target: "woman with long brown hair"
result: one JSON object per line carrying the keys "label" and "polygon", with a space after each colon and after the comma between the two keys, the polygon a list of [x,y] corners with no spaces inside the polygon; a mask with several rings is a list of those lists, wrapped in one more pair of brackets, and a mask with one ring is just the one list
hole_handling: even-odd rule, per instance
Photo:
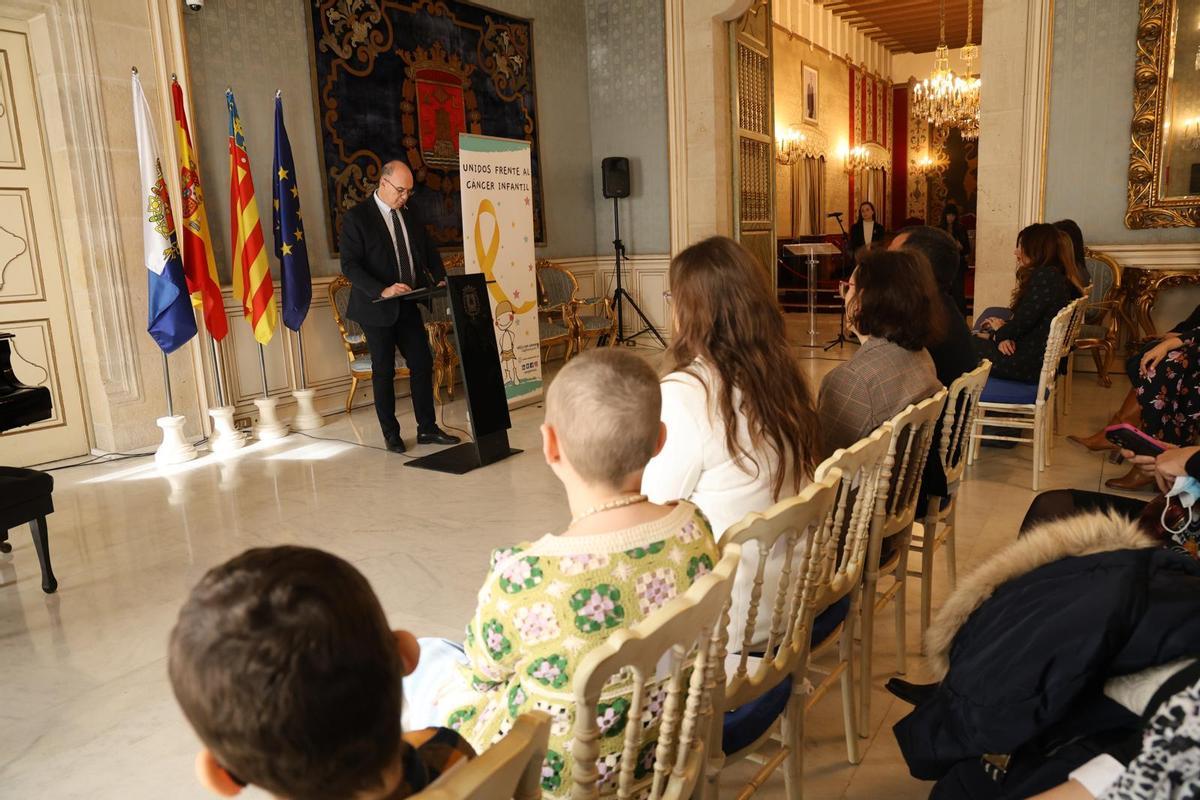
{"label": "woman with long brown hair", "polygon": [[1025,227],[1019,234],[1014,254],[1017,262],[1016,283],[1011,296],[1009,309],[994,313],[991,308],[980,315],[980,336],[975,342],[978,355],[992,361],[991,377],[1026,383],[1038,382],[1052,319],[1066,305],[1083,294],[1084,288],[1079,279],[1070,238],[1049,224],[1038,223]]}
{"label": "woman with long brown hair", "polygon": [[[787,341],[783,316],[761,267],[744,247],[725,237],[712,237],[687,248],[672,260],[669,278],[674,337],[666,356],[668,373],[662,381],[662,418],[668,430],[664,450],[649,463],[643,477],[643,491],[655,503],[687,498],[708,517],[717,538],[749,512],[763,512],[778,500],[796,494],[806,484],[820,458],[819,426],[811,392]],[[747,607],[757,565],[757,553],[748,549],[735,587],[732,641],[741,642],[738,611]],[[757,630],[765,641],[770,614],[763,614]],[[773,586],[769,564],[766,585]]]}

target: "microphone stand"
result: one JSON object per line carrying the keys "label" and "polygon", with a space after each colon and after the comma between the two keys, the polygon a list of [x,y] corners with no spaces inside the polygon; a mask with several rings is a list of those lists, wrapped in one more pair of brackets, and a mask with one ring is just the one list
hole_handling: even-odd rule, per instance
{"label": "microphone stand", "polygon": [[[845,318],[846,312],[845,301],[843,297],[839,323],[839,330],[838,335],[827,343],[823,350],[828,351],[835,346],[843,346],[846,342],[850,341],[845,335]],[[842,236],[843,246],[843,270],[844,272],[846,262],[850,257],[848,253],[848,235],[842,223],[842,214],[836,211],[833,215],[838,223]]]}

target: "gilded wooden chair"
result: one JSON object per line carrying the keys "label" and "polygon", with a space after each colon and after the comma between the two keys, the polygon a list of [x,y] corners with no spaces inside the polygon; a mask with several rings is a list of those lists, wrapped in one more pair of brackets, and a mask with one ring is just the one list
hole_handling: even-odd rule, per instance
{"label": "gilded wooden chair", "polygon": [[1107,254],[1088,248],[1086,252],[1086,267],[1091,280],[1091,287],[1081,326],[1076,339],[1072,343],[1071,358],[1068,362],[1068,382],[1065,389],[1067,410],[1069,411],[1071,391],[1070,380],[1073,374],[1073,357],[1075,353],[1090,351],[1096,365],[1100,386],[1109,387],[1112,383],[1109,372],[1119,339],[1119,334],[1124,314],[1122,307],[1122,268],[1116,260]]}
{"label": "gilded wooden chair", "polygon": [[[825,632],[814,635],[814,622],[827,609],[837,552],[836,531],[829,519],[842,474],[836,469],[810,484],[797,496],[783,500],[764,513],[752,513],[722,536],[721,547],[741,546],[743,559],[738,571],[753,573],[754,584],[744,618],[742,641],[732,643],[735,654],[718,659],[713,704],[716,711],[706,776],[708,798],[716,797],[719,774],[726,764],[748,758],[778,731],[783,746],[759,768],[749,785],[759,787],[777,767],[783,764],[788,797],[799,797],[802,779],[804,721],[807,699],[808,660],[813,640],[825,636]],[[756,618],[770,614],[770,631],[766,643],[755,642]],[[777,576],[767,576],[768,558],[782,565]],[[730,610],[727,606],[724,619],[727,630]],[[725,677],[726,664],[733,675]]]}
{"label": "gilded wooden chair", "polygon": [[[354,321],[347,318],[345,314],[352,288],[350,282],[345,276],[339,275],[329,285],[330,306],[348,359],[351,382],[346,401],[346,413],[351,412],[353,397],[360,380],[370,380],[373,374],[369,352],[367,348],[366,339],[361,327]],[[395,371],[396,377],[407,377],[409,373],[402,357],[397,352]]]}
{"label": "gilded wooden chair", "polygon": [[[606,642],[586,655],[579,664],[573,683],[575,706],[572,781],[572,800],[593,800],[602,796],[682,799],[692,797],[704,777],[713,711],[712,696],[715,688],[718,653],[724,649],[723,610],[728,603],[740,557],[741,546],[731,545],[710,573],[698,578],[689,589],[629,628],[618,629]],[[622,716],[626,722],[600,728],[600,696],[628,684],[630,703]],[[600,737],[622,736],[620,752],[600,759]]]}
{"label": "gilded wooden chair", "polygon": [[[880,477],[880,500],[875,507],[876,520],[872,528],[862,589],[860,670],[859,735],[866,738],[869,731],[873,671],[872,667],[874,618],[890,602],[894,604],[896,632],[897,673],[906,673],[906,584],[909,547],[923,473],[935,426],[943,411],[948,391],[943,388],[934,395],[900,412],[886,424],[890,429],[890,440]],[[878,591],[878,583],[884,576],[893,579],[885,591]],[[885,555],[882,548],[885,541],[890,543],[890,551]]]}
{"label": "gilded wooden chair", "polygon": [[441,389],[444,384],[449,398],[454,398],[455,371],[460,362],[457,350],[448,297],[443,294],[432,297],[429,308],[423,305],[419,306],[425,325],[433,358],[433,387],[435,403],[441,403]]}
{"label": "gilded wooden chair", "polygon": [[977,368],[958,377],[949,387],[936,441],[931,445],[928,459],[939,458],[945,477],[946,487],[945,496],[926,494],[926,510],[920,525],[914,525],[910,547],[921,554],[920,571],[908,571],[909,577],[920,577],[920,652],[925,653],[925,633],[930,625],[935,552],[938,548],[945,548],[949,586],[952,590],[956,583],[956,554],[955,547],[957,496],[966,464],[970,430],[978,411],[979,399],[990,373],[991,362],[985,359]]}
{"label": "gilded wooden chair", "polygon": [[552,720],[548,714],[535,711],[520,715],[506,735],[475,758],[449,771],[423,791],[411,796],[415,800],[536,800],[541,797],[541,774],[547,750]]}
{"label": "gilded wooden chair", "polygon": [[539,340],[543,361],[547,361],[551,348],[561,345],[564,349],[563,356],[564,363],[575,353],[577,341],[573,303],[578,284],[573,274],[545,259],[537,260],[536,271],[539,299],[538,317],[539,321]]}

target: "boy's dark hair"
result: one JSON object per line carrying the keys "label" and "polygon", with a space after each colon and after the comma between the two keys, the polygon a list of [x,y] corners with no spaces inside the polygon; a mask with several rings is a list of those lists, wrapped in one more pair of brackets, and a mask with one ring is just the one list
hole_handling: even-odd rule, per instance
{"label": "boy's dark hair", "polygon": [[950,234],[944,230],[930,226],[914,226],[900,232],[906,236],[902,248],[912,249],[924,255],[931,267],[935,278],[940,288],[951,292],[958,274],[961,258],[958,244]]}
{"label": "boy's dark hair", "polygon": [[855,329],[862,335],[884,338],[910,351],[916,351],[941,340],[945,326],[942,305],[929,263],[920,252],[904,248],[894,251],[871,251],[865,255],[854,272],[858,307],[852,321]]}
{"label": "boy's dark hair", "polygon": [[209,571],[191,593],[180,612],[169,646],[169,674],[176,698],[200,738],[221,765],[239,780],[291,800],[350,798],[365,790],[380,788],[384,770],[394,763],[399,751],[402,666],[395,639],[369,583],[352,565],[333,555],[310,548],[283,546],[250,550]]}

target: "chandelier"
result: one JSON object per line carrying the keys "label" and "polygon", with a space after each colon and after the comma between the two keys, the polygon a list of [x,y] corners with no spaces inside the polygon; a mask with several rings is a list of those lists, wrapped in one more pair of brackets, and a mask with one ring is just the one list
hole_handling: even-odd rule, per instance
{"label": "chandelier", "polygon": [[912,112],[915,119],[923,119],[938,128],[959,128],[964,138],[978,138],[978,122],[980,78],[973,74],[975,60],[978,56],[978,47],[972,43],[973,11],[973,0],[968,0],[968,27],[967,42],[961,54],[967,68],[965,76],[956,75],[949,67],[949,54],[945,34],[945,0],[939,2],[940,42],[935,53],[935,66],[929,77],[916,83],[913,88]]}

